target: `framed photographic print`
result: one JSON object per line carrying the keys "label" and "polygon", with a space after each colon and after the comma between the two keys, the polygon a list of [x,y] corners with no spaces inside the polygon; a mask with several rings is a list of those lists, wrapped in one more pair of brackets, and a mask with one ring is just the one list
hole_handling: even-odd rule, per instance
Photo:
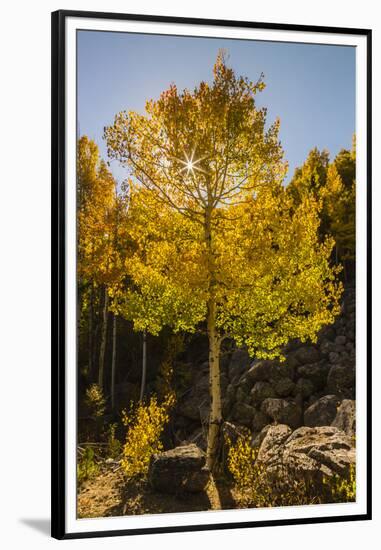
{"label": "framed photographic print", "polygon": [[52,534],[56,539],[357,520],[371,518],[371,360],[370,331],[371,282],[370,205],[371,183],[371,30],[71,11],[52,13],[52,256],[53,260],[52,359]]}

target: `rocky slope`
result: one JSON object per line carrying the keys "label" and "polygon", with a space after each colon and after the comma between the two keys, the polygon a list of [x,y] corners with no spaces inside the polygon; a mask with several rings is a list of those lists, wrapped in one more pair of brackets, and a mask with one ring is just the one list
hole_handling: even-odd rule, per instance
{"label": "rocky slope", "polygon": [[[221,382],[223,397],[223,411],[224,419],[247,428],[252,432],[253,443],[262,441],[260,435],[265,426],[276,424],[288,425],[292,430],[302,427],[334,426],[353,436],[355,432],[355,296],[353,288],[347,288],[344,294],[341,314],[333,325],[321,330],[316,344],[292,342],[285,349],[286,361],[252,360],[245,350],[238,349],[224,354],[221,361]],[[199,363],[194,363],[193,374],[186,391],[180,396],[174,420],[174,430],[178,441],[196,442],[201,447],[205,446],[204,430],[209,412],[209,389],[208,366],[204,353],[200,352]]]}

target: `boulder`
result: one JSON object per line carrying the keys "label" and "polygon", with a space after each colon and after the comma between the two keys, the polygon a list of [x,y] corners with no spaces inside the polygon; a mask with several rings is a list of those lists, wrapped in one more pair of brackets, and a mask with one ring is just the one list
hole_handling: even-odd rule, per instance
{"label": "boulder", "polygon": [[335,351],[331,352],[330,352],[328,356],[329,358],[330,363],[335,364],[339,363],[340,359],[340,354]]}
{"label": "boulder", "polygon": [[337,413],[331,425],[345,432],[351,438],[355,436],[356,428],[356,405],[354,400],[349,400],[345,399],[342,402],[337,411]]}
{"label": "boulder", "polygon": [[258,433],[253,435],[252,439],[250,444],[252,448],[259,449],[268,431],[271,427],[275,426],[270,424],[266,426]]}
{"label": "boulder", "polygon": [[301,365],[310,364],[318,362],[320,359],[320,353],[318,349],[316,347],[312,346],[303,346],[298,349],[295,354],[297,359]]}
{"label": "boulder", "polygon": [[179,402],[177,408],[177,415],[183,416],[193,421],[204,422],[208,419],[210,407],[209,384],[209,374],[207,373],[197,379],[189,391],[185,393],[183,397]]}
{"label": "boulder", "polygon": [[231,384],[230,383],[227,387],[225,394],[223,397],[222,401],[223,411],[223,417],[227,417],[231,410],[235,402],[236,398],[236,388]]}
{"label": "boulder", "polygon": [[328,340],[332,341],[335,339],[336,333],[335,329],[332,325],[328,325],[328,326],[322,328],[319,333],[319,341],[323,343],[323,340]]}
{"label": "boulder", "polygon": [[340,400],[336,395],[327,395],[322,397],[315,402],[309,407],[308,407],[304,413],[304,424],[309,427],[322,426],[330,426],[336,416],[338,407]]}
{"label": "boulder", "polygon": [[237,391],[236,392],[236,398],[237,402],[246,403],[246,404],[250,404],[250,395],[245,391],[243,387],[238,387]]}
{"label": "boulder", "polygon": [[346,341],[346,337],[343,335],[338,335],[335,339],[335,344],[341,346],[345,345],[347,340]]}
{"label": "boulder", "polygon": [[261,411],[271,418],[274,421],[280,424],[285,424],[293,428],[300,426],[302,422],[302,414],[301,407],[293,400],[287,400],[279,398],[267,398],[262,402]]}
{"label": "boulder", "polygon": [[245,371],[248,370],[250,363],[250,358],[247,351],[241,349],[237,349],[232,353],[230,361],[228,368],[228,373],[230,381],[234,381],[238,380]]}
{"label": "boulder", "polygon": [[334,352],[336,348],[335,344],[331,341],[326,339],[324,339],[321,344],[320,346],[320,350],[323,356],[328,356],[329,353]]}
{"label": "boulder", "polygon": [[292,350],[287,352],[286,357],[286,361],[288,366],[289,365],[291,368],[296,369],[299,365],[300,367],[300,363],[297,357],[297,351],[298,347],[297,346],[292,349]]}
{"label": "boulder", "polygon": [[205,453],[193,443],[189,445],[182,446],[160,453],[154,454],[151,458],[149,466],[148,477],[150,484],[155,491],[166,493],[172,493],[177,494],[183,492],[195,493],[204,491],[210,479],[210,474],[205,465]]}
{"label": "boulder", "polygon": [[328,373],[327,382],[327,388],[330,393],[335,394],[343,398],[353,399],[355,391],[355,367],[353,363],[349,363],[345,365],[339,364],[333,365]]}
{"label": "boulder", "polygon": [[271,418],[266,414],[262,411],[254,408],[254,412],[252,420],[252,424],[251,426],[254,433],[259,432],[266,426],[270,424],[271,424]]}
{"label": "boulder", "polygon": [[308,379],[312,382],[317,390],[324,388],[327,382],[327,377],[330,369],[330,365],[323,360],[317,363],[314,363],[300,367],[298,369],[298,375],[303,378]]}
{"label": "boulder", "polygon": [[271,397],[275,397],[275,391],[271,384],[267,382],[261,381],[257,381],[254,385],[251,391],[251,401],[254,406],[258,405],[265,399]]}
{"label": "boulder", "polygon": [[273,381],[278,380],[281,378],[287,378],[294,379],[294,367],[286,362],[288,361],[281,362],[276,360],[260,360],[254,362],[246,374],[247,378],[253,383],[260,381]]}
{"label": "boulder", "polygon": [[311,380],[307,378],[299,378],[296,383],[294,391],[295,395],[301,395],[303,399],[305,399],[312,395],[316,389],[315,386]]}
{"label": "boulder", "polygon": [[298,429],[291,435],[285,444],[284,455],[284,460],[291,466],[298,466],[302,469],[313,471],[317,468],[328,476],[336,474],[343,476],[348,475],[350,465],[355,465],[356,453],[349,437],[342,431],[333,427],[321,426],[312,428],[304,427]]}
{"label": "boulder", "polygon": [[300,476],[304,478],[310,476],[315,479],[323,474],[329,476],[336,474],[344,477],[348,475],[350,466],[355,464],[355,450],[351,443],[351,439],[342,431],[334,427],[302,427],[291,433],[289,426],[272,426],[268,429],[259,449],[258,456],[258,461],[265,465],[267,473],[273,472],[283,475],[285,480],[289,477],[292,480]]}
{"label": "boulder", "polygon": [[[275,391],[278,396],[281,397],[286,397],[292,394],[293,391],[295,387],[295,383],[289,378],[282,378],[277,381],[275,381],[274,386]],[[272,397],[274,396],[270,395],[266,397]]]}
{"label": "boulder", "polygon": [[241,402],[236,402],[236,403],[233,409],[232,415],[233,419],[244,426],[251,427],[252,422],[255,411],[253,407],[245,403]]}
{"label": "boulder", "polygon": [[259,462],[264,464],[269,468],[276,467],[281,457],[283,451],[283,447],[285,443],[290,436],[292,432],[291,428],[286,425],[278,424],[280,425],[266,427],[261,433],[263,432],[262,442],[261,442],[257,458]]}
{"label": "boulder", "polygon": [[253,383],[261,381],[267,381],[271,378],[270,374],[270,370],[274,361],[266,360],[260,360],[258,361],[254,361],[251,366],[247,373],[247,378]]}
{"label": "boulder", "polygon": [[247,373],[244,373],[235,385],[238,388],[242,390],[245,394],[249,395],[252,387],[252,383],[249,378],[248,379]]}

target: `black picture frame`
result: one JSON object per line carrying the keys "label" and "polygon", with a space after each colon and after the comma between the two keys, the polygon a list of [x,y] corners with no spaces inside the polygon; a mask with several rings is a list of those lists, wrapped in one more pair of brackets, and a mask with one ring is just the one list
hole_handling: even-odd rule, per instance
{"label": "black picture frame", "polygon": [[[151,533],[188,532],[216,529],[227,529],[350,521],[369,520],[372,516],[372,448],[371,389],[372,383],[371,360],[371,311],[372,299],[371,288],[372,282],[371,215],[371,201],[372,155],[371,150],[372,128],[372,30],[366,29],[286,24],[173,17],[166,17],[154,15],[136,15],[120,13],[90,12],[60,10],[52,13],[52,23],[51,62],[52,79],[51,178],[52,182],[51,195],[52,223],[51,227],[52,247],[52,303],[51,318],[52,364],[51,431],[52,443],[51,452],[52,466],[51,489],[51,533],[55,539],[66,539],[145,534]],[[355,515],[268,520],[264,521],[243,521],[227,523],[160,527],[104,531],[68,532],[66,528],[65,513],[65,435],[66,431],[65,418],[65,338],[66,331],[65,306],[65,228],[66,220],[65,189],[66,185],[65,162],[65,25],[68,17],[93,19],[138,21],[164,23],[179,23],[221,27],[238,27],[252,29],[263,29],[361,35],[366,37],[367,47],[367,200],[367,379],[366,387],[367,411],[366,423],[367,429],[367,513]]]}

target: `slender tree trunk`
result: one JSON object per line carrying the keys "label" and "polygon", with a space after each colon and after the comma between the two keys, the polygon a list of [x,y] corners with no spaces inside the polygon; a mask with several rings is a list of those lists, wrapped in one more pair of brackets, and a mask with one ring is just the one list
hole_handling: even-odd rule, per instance
{"label": "slender tree trunk", "polygon": [[216,327],[216,300],[215,296],[216,288],[216,274],[215,259],[212,235],[212,209],[208,208],[206,212],[205,221],[205,239],[207,247],[207,259],[209,275],[209,291],[207,327],[209,342],[209,377],[210,399],[210,411],[207,444],[207,454],[206,463],[208,468],[213,471],[216,463],[220,440],[220,434],[222,419],[220,373],[219,355],[220,357],[220,339]]}
{"label": "slender tree trunk", "polygon": [[115,382],[116,360],[116,353],[117,331],[117,317],[115,313],[113,315],[113,323],[112,346],[112,352],[111,375],[111,407],[113,411],[115,407]]}
{"label": "slender tree trunk", "polygon": [[103,318],[101,336],[101,340],[99,358],[99,371],[98,384],[101,389],[103,389],[104,367],[105,356],[106,344],[107,331],[108,317],[108,299],[109,299],[107,290],[107,286],[105,286],[104,291],[104,297]]}
{"label": "slender tree trunk", "polygon": [[215,320],[215,305],[214,301],[210,301],[208,305],[208,326],[209,348],[209,381],[211,404],[209,422],[207,448],[207,466],[212,472],[215,466],[220,442],[220,434],[222,419],[221,392],[220,379],[220,340],[216,331]]}
{"label": "slender tree trunk", "polygon": [[146,382],[147,360],[147,333],[145,329],[143,332],[142,359],[142,375],[141,382],[140,397],[140,401],[142,401],[144,396]]}

